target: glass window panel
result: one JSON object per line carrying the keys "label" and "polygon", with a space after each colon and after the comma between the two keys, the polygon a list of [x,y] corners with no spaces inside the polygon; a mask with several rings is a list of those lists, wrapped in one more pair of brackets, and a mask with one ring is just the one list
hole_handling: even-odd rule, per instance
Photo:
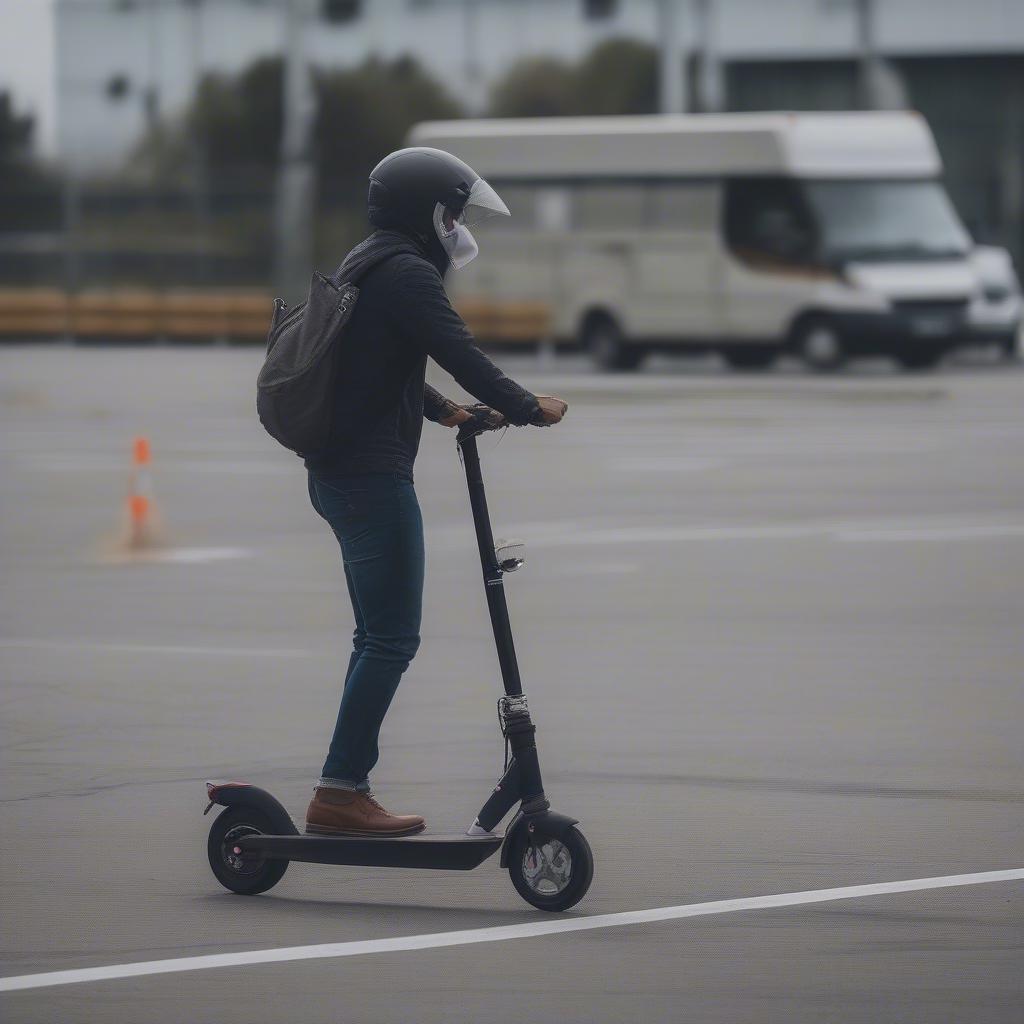
{"label": "glass window panel", "polygon": [[648,193],[648,223],[655,228],[694,230],[706,231],[714,229],[716,218],[716,205],[715,186],[707,183],[666,182],[651,184]]}
{"label": "glass window panel", "polygon": [[611,230],[629,228],[638,229],[644,224],[644,190],[641,185],[580,186],[575,198],[575,223],[578,228],[599,230]]}

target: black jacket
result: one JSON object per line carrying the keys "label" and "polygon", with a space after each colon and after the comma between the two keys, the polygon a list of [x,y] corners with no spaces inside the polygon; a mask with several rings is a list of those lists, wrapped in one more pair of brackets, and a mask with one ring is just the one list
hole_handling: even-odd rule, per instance
{"label": "black jacket", "polygon": [[357,280],[360,292],[351,318],[345,329],[336,396],[337,405],[331,443],[327,448],[306,458],[305,465],[320,477],[399,473],[411,479],[424,417],[436,421],[452,413],[455,405],[424,382],[427,356],[449,372],[462,387],[480,401],[502,412],[513,424],[525,425],[540,416],[536,397],[510,380],[476,347],[472,335],[446,295],[441,273],[418,241],[400,232],[379,230],[350,251],[337,276],[340,281]]}

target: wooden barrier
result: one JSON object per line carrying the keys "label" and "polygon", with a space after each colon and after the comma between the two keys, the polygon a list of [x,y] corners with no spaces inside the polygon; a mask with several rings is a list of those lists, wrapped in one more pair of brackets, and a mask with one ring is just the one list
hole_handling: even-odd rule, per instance
{"label": "wooden barrier", "polygon": [[250,292],[206,292],[130,290],[88,291],[72,296],[54,289],[0,289],[0,337],[21,338],[68,335],[72,337],[126,339],[163,337],[167,338],[265,340],[272,310],[272,299],[265,294]]}
{"label": "wooden barrier", "polygon": [[[268,294],[249,291],[230,292],[126,289],[102,291],[87,291],[71,296],[58,289],[7,289],[0,289],[0,338],[19,339],[66,336],[88,338],[132,339],[136,338],[266,340],[273,303]],[[467,297],[456,304],[474,335],[484,341],[531,342],[548,338],[551,323],[550,308],[546,303],[503,301]]]}
{"label": "wooden barrier", "polygon": [[548,304],[540,302],[494,300],[477,297],[465,297],[457,300],[456,307],[475,336],[481,339],[508,342],[531,342],[543,340],[549,336],[551,328],[551,312]]}

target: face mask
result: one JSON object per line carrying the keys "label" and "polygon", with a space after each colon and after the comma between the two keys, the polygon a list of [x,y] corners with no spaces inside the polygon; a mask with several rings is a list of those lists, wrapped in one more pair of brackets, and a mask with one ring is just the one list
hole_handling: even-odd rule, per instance
{"label": "face mask", "polygon": [[436,233],[454,269],[462,268],[477,256],[479,250],[475,239],[467,225],[476,224],[495,216],[510,216],[509,209],[484,179],[478,178],[471,188],[462,211],[456,217],[448,216],[449,228],[446,224],[446,210],[439,202],[435,207],[433,221]]}
{"label": "face mask", "polygon": [[453,269],[460,269],[465,266],[477,256],[479,248],[475,239],[469,229],[461,221],[461,215],[449,230],[445,225],[445,208],[440,204],[436,205],[433,220],[436,233]]}

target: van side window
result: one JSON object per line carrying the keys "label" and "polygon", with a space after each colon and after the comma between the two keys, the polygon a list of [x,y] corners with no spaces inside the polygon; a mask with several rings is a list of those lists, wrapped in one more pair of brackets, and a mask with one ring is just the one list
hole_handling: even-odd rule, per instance
{"label": "van side window", "polygon": [[806,264],[812,260],[815,239],[811,220],[796,182],[783,178],[737,178],[726,181],[725,231],[727,243],[737,257],[748,262],[766,262],[788,264]]}
{"label": "van side window", "polygon": [[536,225],[541,231],[557,232],[569,230],[571,224],[572,196],[569,188],[562,186],[543,186],[536,189]]}
{"label": "van side window", "polygon": [[644,218],[644,189],[640,184],[625,183],[606,185],[580,184],[575,196],[574,211],[574,226],[584,229],[599,230],[636,230],[642,225]]}
{"label": "van side window", "polygon": [[717,185],[703,182],[670,181],[654,183],[648,186],[647,223],[654,228],[709,232],[714,230],[717,223]]}

